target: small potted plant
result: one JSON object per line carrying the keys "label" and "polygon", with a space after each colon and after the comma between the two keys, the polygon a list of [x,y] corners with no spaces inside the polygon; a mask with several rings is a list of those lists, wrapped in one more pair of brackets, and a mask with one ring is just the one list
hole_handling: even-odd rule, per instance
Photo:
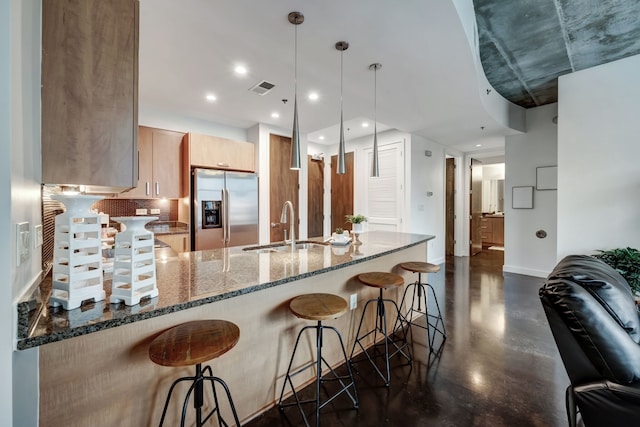
{"label": "small potted plant", "polygon": [[359,214],[355,215],[347,215],[345,216],[348,223],[352,224],[352,232],[355,233],[362,233],[364,230],[364,222],[367,222],[367,218],[363,215],[362,214]]}
{"label": "small potted plant", "polygon": [[618,248],[607,250],[598,250],[599,253],[593,256],[600,259],[613,268],[623,276],[628,283],[634,296],[636,303],[640,303],[640,250],[628,247],[626,248]]}
{"label": "small potted plant", "polygon": [[332,241],[333,243],[342,244],[346,244],[349,240],[349,231],[347,230],[343,230],[342,228],[338,227],[338,229],[337,227],[332,235]]}

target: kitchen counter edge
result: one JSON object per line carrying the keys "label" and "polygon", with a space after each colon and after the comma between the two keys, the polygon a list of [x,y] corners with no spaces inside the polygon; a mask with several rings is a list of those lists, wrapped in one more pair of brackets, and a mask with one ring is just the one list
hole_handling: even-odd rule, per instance
{"label": "kitchen counter edge", "polygon": [[[122,317],[99,321],[91,324],[68,328],[62,331],[52,332],[30,337],[42,312],[44,301],[48,302],[49,295],[45,296],[39,295],[40,285],[36,289],[33,294],[39,294],[38,298],[41,302],[34,303],[33,295],[28,300],[17,303],[17,317],[18,321],[17,336],[17,350],[23,350],[84,335],[125,325],[144,320],[153,318],[239,296],[251,293],[336,270],[391,254],[426,242],[435,238],[435,236],[419,234],[420,238],[414,241],[389,250],[360,258],[355,258],[343,263],[268,282],[246,287],[241,289],[155,309],[139,313],[126,315]],[[51,274],[42,278],[41,283],[47,280],[51,281]]]}

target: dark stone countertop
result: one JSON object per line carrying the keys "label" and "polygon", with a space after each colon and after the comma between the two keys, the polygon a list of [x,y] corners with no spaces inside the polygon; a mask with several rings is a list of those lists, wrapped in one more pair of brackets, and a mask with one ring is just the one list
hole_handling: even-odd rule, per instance
{"label": "dark stone countertop", "polygon": [[189,233],[189,225],[185,223],[174,221],[157,221],[149,223],[145,227],[146,229],[152,232],[156,235],[179,234]]}
{"label": "dark stone countertop", "polygon": [[[50,274],[44,277],[39,285],[29,297],[18,303],[18,336],[17,349],[22,350],[147,319],[265,289],[373,259],[431,240],[435,236],[391,232],[373,231],[360,234],[362,245],[358,248],[352,245],[344,246],[326,245],[292,251],[290,249],[272,252],[245,251],[239,247],[182,253],[166,259],[156,259],[156,279],[159,297],[141,301],[138,305],[110,304],[111,282],[106,276],[103,283],[107,299],[97,302],[90,302],[77,309],[67,311],[61,308],[49,307],[48,302],[52,283]],[[318,243],[322,239],[310,239]]]}

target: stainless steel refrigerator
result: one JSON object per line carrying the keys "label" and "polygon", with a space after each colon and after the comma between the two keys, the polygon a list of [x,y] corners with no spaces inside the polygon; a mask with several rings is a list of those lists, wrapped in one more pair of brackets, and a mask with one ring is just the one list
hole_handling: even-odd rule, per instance
{"label": "stainless steel refrigerator", "polygon": [[258,179],[255,173],[232,172],[210,169],[194,168],[192,172],[191,227],[191,240],[192,250],[201,250],[253,244],[258,244]]}

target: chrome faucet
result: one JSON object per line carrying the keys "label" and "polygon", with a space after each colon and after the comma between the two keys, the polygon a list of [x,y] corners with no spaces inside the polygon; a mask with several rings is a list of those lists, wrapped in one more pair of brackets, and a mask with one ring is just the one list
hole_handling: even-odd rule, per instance
{"label": "chrome faucet", "polygon": [[[287,232],[285,228],[285,234],[284,239],[285,243],[290,243],[291,245],[295,245],[295,225],[294,221],[295,221],[294,209],[293,205],[291,201],[286,201],[283,206],[280,221],[283,224],[289,222],[290,228],[289,226],[289,231],[288,235],[289,239],[287,239]],[[287,211],[288,209],[290,213],[290,219],[288,222]]]}

